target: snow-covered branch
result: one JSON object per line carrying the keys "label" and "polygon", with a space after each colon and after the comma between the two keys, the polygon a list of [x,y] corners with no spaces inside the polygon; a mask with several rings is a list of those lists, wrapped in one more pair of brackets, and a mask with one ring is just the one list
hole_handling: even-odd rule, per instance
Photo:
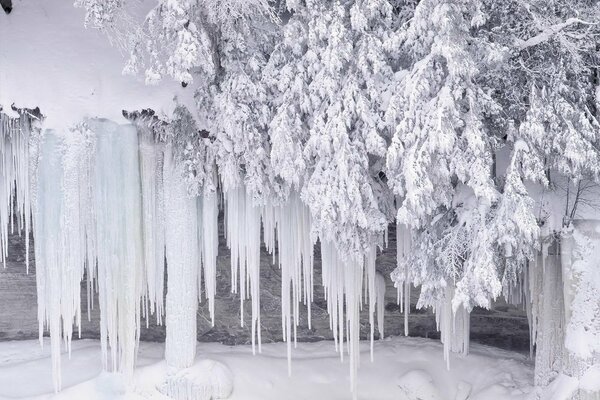
{"label": "snow-covered branch", "polygon": [[578,18],[570,18],[563,22],[552,25],[545,28],[538,34],[526,40],[516,39],[516,46],[518,50],[523,50],[531,47],[536,46],[549,40],[555,35],[568,27],[576,24],[591,25],[596,25],[598,24],[582,20]]}

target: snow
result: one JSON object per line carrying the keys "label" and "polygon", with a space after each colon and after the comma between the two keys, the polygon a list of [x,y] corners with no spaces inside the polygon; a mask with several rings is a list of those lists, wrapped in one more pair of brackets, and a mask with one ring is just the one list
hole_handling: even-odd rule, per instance
{"label": "snow", "polygon": [[[442,360],[442,346],[435,340],[397,337],[375,342],[374,348],[375,363],[363,362],[357,381],[357,397],[364,400],[434,400],[430,397],[402,396],[408,386],[414,393],[436,393],[444,400],[464,400],[464,393],[470,391],[469,400],[533,400],[532,365],[523,355],[474,344],[469,356],[452,356],[454,368],[448,372]],[[226,346],[214,343],[198,343],[198,355],[188,375],[196,382],[207,382],[197,375],[197,371],[209,371],[218,382],[227,382],[226,375],[229,370],[233,378],[233,390],[230,400],[285,400],[316,399],[338,400],[349,399],[347,365],[341,363],[332,342],[325,341],[314,343],[300,343],[295,351],[294,374],[288,377],[285,343],[263,344],[261,354],[252,355],[251,346]],[[92,340],[78,340],[74,341],[71,360],[63,353],[63,391],[54,396],[50,372],[50,361],[48,349],[41,351],[36,341],[1,342],[0,350],[0,398],[17,398],[69,400],[74,399],[168,399],[156,389],[170,373],[163,358],[164,344],[141,342],[134,384],[128,389],[118,375],[101,371],[99,342]],[[368,343],[361,343],[360,349],[366,356],[369,351]]]}
{"label": "snow", "polygon": [[[45,127],[59,129],[71,126],[88,117],[100,117],[123,123],[122,110],[138,110],[150,108],[169,117],[175,107],[174,96],[178,97],[179,102],[193,107],[192,88],[183,89],[178,81],[164,80],[155,86],[147,86],[141,77],[124,76],[122,71],[127,59],[117,47],[113,47],[101,31],[84,28],[84,9],[73,7],[73,1],[14,0],[11,14],[0,13],[0,37],[2,41],[0,52],[0,105],[5,112],[10,112],[12,103],[18,107],[39,108],[46,117]],[[141,19],[147,10],[140,6],[137,18]],[[144,7],[151,6],[153,2],[145,2]]]}
{"label": "snow", "polygon": [[166,381],[158,386],[160,392],[171,398],[178,400],[203,400],[224,399],[228,398],[233,390],[233,377],[231,372],[228,367],[221,363],[213,360],[200,360],[191,367],[168,375]]}

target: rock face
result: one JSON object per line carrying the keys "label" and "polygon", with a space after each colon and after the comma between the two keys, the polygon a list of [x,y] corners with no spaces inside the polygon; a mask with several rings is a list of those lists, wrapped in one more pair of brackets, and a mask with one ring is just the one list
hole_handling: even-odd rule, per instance
{"label": "rock face", "polygon": [[[0,267],[0,340],[30,339],[38,336],[37,312],[35,278],[35,262],[31,262],[29,274],[25,272],[24,239],[16,234],[9,237],[9,254],[5,269]],[[237,295],[230,293],[230,257],[223,234],[221,218],[219,251],[217,271],[217,291],[215,301],[215,326],[211,327],[208,306],[203,300],[198,309],[198,340],[205,342],[219,342],[231,345],[250,343],[250,306],[244,307],[244,327],[240,327],[240,301]],[[525,351],[529,350],[529,334],[527,321],[524,310],[502,303],[497,303],[493,310],[475,309],[471,316],[471,340],[481,343],[514,350]],[[280,298],[281,290],[281,276],[278,266],[272,263],[273,257],[263,248],[261,254],[261,308],[262,338],[264,342],[282,341]],[[386,279],[385,326],[386,335],[404,335],[404,319],[396,302],[396,291],[389,277],[396,264],[396,247],[394,230],[391,226],[389,238],[389,247],[379,254],[376,267]],[[312,329],[308,329],[305,307],[301,307],[302,317],[297,333],[299,341],[314,341],[332,339],[321,280],[320,267],[320,254],[317,245],[315,249],[314,302],[312,306]],[[431,310],[417,310],[415,306],[419,292],[413,289],[409,331],[411,336],[439,338]],[[99,338],[99,309],[92,310],[88,321],[86,290],[84,281],[82,286],[82,338]],[[165,336],[165,326],[157,326],[155,317],[151,316],[141,331],[141,340],[154,341],[163,341]],[[361,336],[366,340],[369,334],[368,315],[364,312],[361,325]],[[32,249],[30,259],[34,258]]]}

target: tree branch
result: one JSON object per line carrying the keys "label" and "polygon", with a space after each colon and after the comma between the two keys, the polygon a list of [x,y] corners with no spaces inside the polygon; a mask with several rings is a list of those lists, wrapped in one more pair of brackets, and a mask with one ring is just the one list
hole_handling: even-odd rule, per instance
{"label": "tree branch", "polygon": [[553,36],[568,27],[575,24],[596,25],[597,23],[588,22],[577,18],[570,18],[563,22],[558,24],[552,25],[543,29],[541,33],[526,40],[516,39],[516,46],[518,50],[523,50],[537,45],[549,40]]}

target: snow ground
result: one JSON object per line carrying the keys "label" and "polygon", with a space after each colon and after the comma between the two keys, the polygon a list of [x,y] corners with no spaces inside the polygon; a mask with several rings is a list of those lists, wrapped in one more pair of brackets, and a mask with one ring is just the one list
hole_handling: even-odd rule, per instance
{"label": "snow ground", "polygon": [[[452,355],[450,372],[446,370],[441,345],[435,340],[397,337],[376,342],[374,349],[375,363],[369,361],[369,342],[361,342],[361,363],[358,381],[358,399],[365,400],[526,400],[532,399],[533,365],[524,355],[479,345],[472,345],[472,353],[466,357]],[[0,399],[28,398],[35,399],[168,399],[156,390],[156,385],[162,382],[166,374],[166,364],[163,359],[164,344],[141,342],[133,390],[126,392],[118,376],[101,371],[100,342],[95,340],[74,340],[71,360],[63,354],[63,391],[55,396],[53,392],[49,341],[41,350],[37,341],[22,341],[0,342]],[[245,400],[339,400],[351,398],[347,360],[342,365],[331,341],[313,343],[299,343],[298,348],[293,350],[292,376],[288,378],[285,343],[264,344],[262,354],[253,355],[249,346],[229,346],[213,343],[199,343],[196,365],[207,358],[219,361],[228,366],[234,374],[234,388],[231,400]]]}

